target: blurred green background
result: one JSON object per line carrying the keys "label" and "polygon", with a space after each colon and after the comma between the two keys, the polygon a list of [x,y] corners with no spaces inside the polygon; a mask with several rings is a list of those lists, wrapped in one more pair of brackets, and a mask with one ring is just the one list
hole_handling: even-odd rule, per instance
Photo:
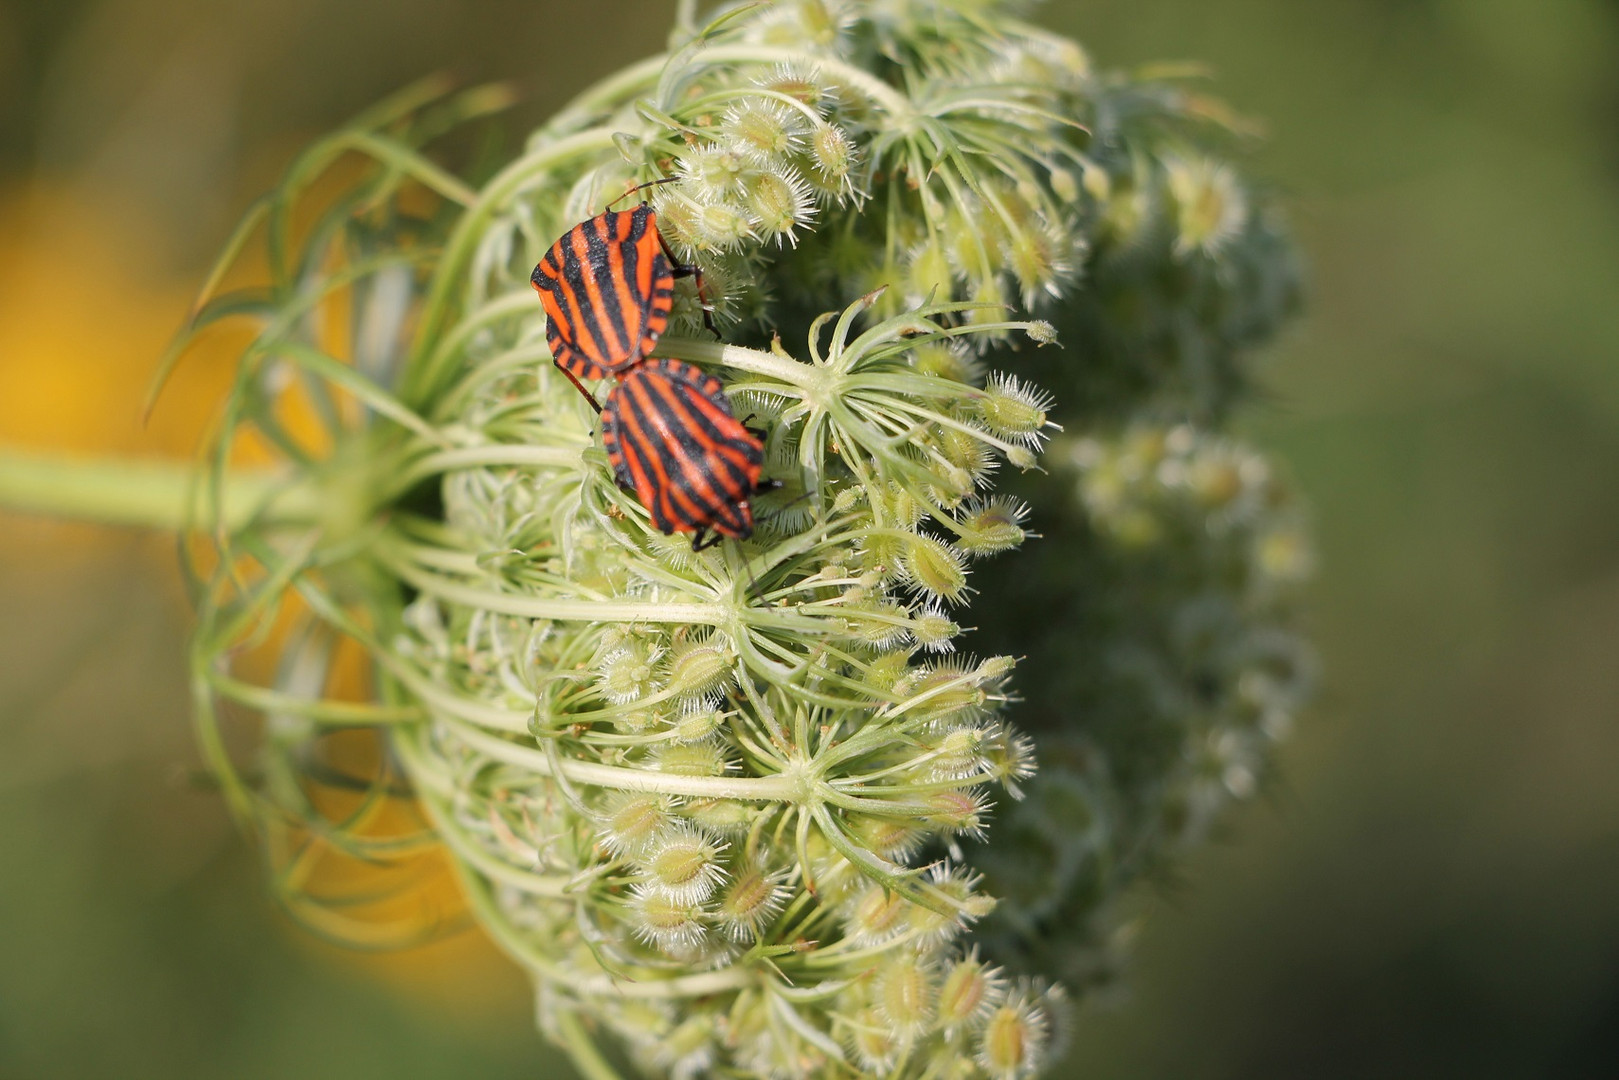
{"label": "blurred green background", "polygon": [[[1243,431],[1285,461],[1312,502],[1322,558],[1311,609],[1325,672],[1322,693],[1284,753],[1285,795],[1237,814],[1226,841],[1185,864],[1176,889],[1134,898],[1143,926],[1128,990],[1084,1008],[1065,1075],[1092,1077],[1593,1077],[1619,1074],[1619,3],[1589,0],[1089,0],[1046,5],[1039,18],[1079,38],[1106,67],[1194,57],[1214,68],[1219,93],[1267,123],[1272,139],[1249,166],[1284,189],[1312,269],[1310,316],[1271,349]],[[188,621],[170,539],[5,518],[0,527],[0,1078],[565,1076],[532,1032],[526,986],[473,935],[409,956],[360,958],[320,945],[287,925],[263,894],[253,851],[227,827],[219,801],[183,781],[191,762],[181,648]],[[17,0],[0,4],[0,440],[45,447],[178,454],[196,437],[211,383],[206,359],[147,432],[136,421],[138,395],[204,264],[243,207],[305,139],[428,70],[517,79],[527,96],[519,124],[541,117],[584,82],[661,46],[671,4],[490,0]]]}

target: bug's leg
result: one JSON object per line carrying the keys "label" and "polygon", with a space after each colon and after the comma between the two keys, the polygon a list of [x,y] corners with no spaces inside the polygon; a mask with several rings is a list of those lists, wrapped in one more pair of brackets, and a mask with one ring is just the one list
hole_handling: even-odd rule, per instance
{"label": "bug's leg", "polygon": [[750,426],[749,421],[754,419],[757,414],[750,412],[740,423],[744,430],[762,443],[766,438],[768,433],[765,428],[758,426]]}
{"label": "bug's leg", "polygon": [[697,530],[694,534],[691,547],[694,552],[700,552],[715,546],[724,540],[724,535],[717,532],[711,532],[706,526]]}
{"label": "bug's leg", "polygon": [[701,268],[695,264],[684,264],[680,262],[664,237],[660,234],[659,239],[669,263],[672,275],[676,278],[690,277],[694,278],[701,308],[703,313],[704,326],[718,340],[722,340],[712,318],[714,307],[707,294],[705,278]]}
{"label": "bug's leg", "polygon": [[570,371],[559,363],[554,363],[558,370],[562,372],[583,396],[599,416],[602,412],[602,407],[589,390],[584,387],[577,377]]}

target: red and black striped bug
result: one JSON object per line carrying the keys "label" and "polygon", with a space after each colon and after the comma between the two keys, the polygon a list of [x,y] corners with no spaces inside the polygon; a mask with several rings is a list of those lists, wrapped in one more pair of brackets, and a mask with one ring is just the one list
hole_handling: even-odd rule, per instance
{"label": "red and black striped bug", "polygon": [[634,493],[650,513],[653,525],[665,534],[693,531],[693,550],[701,550],[727,537],[747,539],[755,527],[749,498],[759,491],[764,448],[758,434],[734,418],[720,380],[689,364],[666,357],[635,364],[621,375],[602,412],[602,439],[618,485]]}
{"label": "red and black striped bug", "polygon": [[[582,383],[622,373],[642,360],[668,326],[675,278],[689,276],[701,277],[699,269],[676,262],[658,231],[655,210],[645,201],[627,212],[608,210],[571,228],[551,246],[530,277],[548,316],[547,336],[554,362],[600,413],[600,406]],[[711,332],[715,330],[705,303],[704,320]]]}
{"label": "red and black striped bug", "polygon": [[[759,435],[734,418],[720,381],[694,367],[671,359],[645,359],[668,324],[675,277],[697,275],[701,299],[701,271],[675,262],[657,229],[655,210],[645,202],[628,212],[607,211],[573,227],[552,245],[530,276],[548,316],[547,335],[554,362],[601,415],[603,440],[617,483],[637,495],[662,533],[692,531],[694,551],[728,537],[749,538],[754,526],[749,498],[758,491],[764,446]],[[619,379],[603,408],[582,383],[610,375]],[[715,331],[705,302],[704,321],[711,332]]]}

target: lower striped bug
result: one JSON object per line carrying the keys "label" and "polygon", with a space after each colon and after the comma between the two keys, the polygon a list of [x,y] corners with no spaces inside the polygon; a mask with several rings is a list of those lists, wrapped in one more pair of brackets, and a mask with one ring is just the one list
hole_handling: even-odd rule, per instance
{"label": "lower striped bug", "polygon": [[603,441],[617,484],[636,495],[650,513],[653,525],[665,534],[693,532],[692,550],[700,551],[727,537],[746,539],[753,534],[754,524],[750,498],[764,489],[759,478],[763,460],[763,444],[759,433],[735,419],[719,379],[683,362],[661,357],[644,361],[623,373],[601,412]]}

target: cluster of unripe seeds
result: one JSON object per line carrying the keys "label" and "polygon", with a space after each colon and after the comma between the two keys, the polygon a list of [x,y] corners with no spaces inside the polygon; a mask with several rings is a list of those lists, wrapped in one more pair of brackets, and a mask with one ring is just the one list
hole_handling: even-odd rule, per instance
{"label": "cluster of unripe seeds", "polygon": [[1275,466],[1249,447],[1190,425],[1144,422],[1063,442],[1052,447],[1053,481],[1071,489],[1086,539],[1066,552],[1067,569],[1046,564],[1043,588],[1064,597],[1094,581],[1108,581],[1106,593],[1092,593],[1076,639],[1088,624],[1105,628],[1093,653],[1062,669],[1063,651],[1036,644],[1025,670],[1040,701],[1071,701],[1088,723],[1037,730],[1044,768],[1027,796],[998,820],[998,842],[979,863],[1022,923],[1006,923],[991,949],[1000,957],[1037,949],[1027,962],[1068,979],[1074,989],[1111,976],[1119,943],[1089,897],[1108,891],[1120,868],[1136,862],[1139,874],[1206,838],[1228,804],[1255,796],[1268,783],[1274,745],[1288,733],[1314,682],[1313,656],[1295,624],[1295,594],[1312,563],[1301,510]]}
{"label": "cluster of unripe seeds", "polygon": [[1203,681],[1199,701],[1182,700],[1171,706],[1201,717],[1187,734],[1182,764],[1169,781],[1177,790],[1166,819],[1180,844],[1200,841],[1229,800],[1252,797],[1265,775],[1273,744],[1287,734],[1314,681],[1312,657],[1288,625],[1291,593],[1308,574],[1313,563],[1300,512],[1289,489],[1262,455],[1224,437],[1203,433],[1190,426],[1137,425],[1113,440],[1079,439],[1064,449],[1079,474],[1079,495],[1096,527],[1125,559],[1180,560],[1195,548],[1203,565],[1200,589],[1189,592],[1169,617],[1167,670],[1199,672]]}
{"label": "cluster of unripe seeds", "polygon": [[855,141],[844,128],[828,120],[829,92],[813,72],[801,74],[791,64],[783,64],[735,89],[713,92],[685,106],[696,115],[686,132],[690,142],[678,159],[676,181],[652,196],[665,234],[679,251],[690,256],[737,251],[750,243],[772,246],[797,243],[800,234],[814,225],[820,205],[847,205],[857,198],[855,167],[859,164]]}

